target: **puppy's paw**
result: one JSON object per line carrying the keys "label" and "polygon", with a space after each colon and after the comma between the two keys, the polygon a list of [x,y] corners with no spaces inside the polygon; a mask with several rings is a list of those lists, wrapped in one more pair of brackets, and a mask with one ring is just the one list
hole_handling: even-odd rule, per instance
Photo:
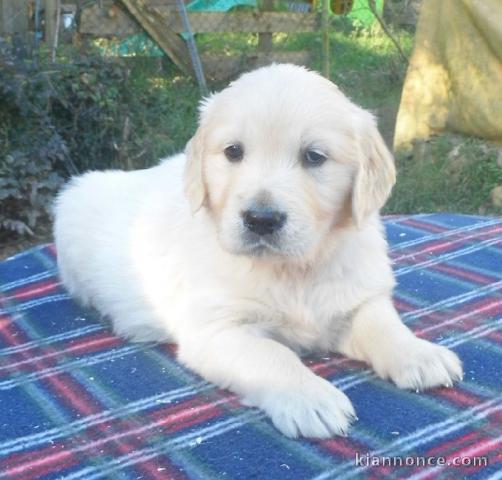
{"label": "puppy's paw", "polygon": [[404,345],[397,359],[396,358],[385,376],[389,377],[399,388],[408,389],[421,390],[441,386],[452,386],[454,382],[462,379],[463,375],[461,362],[456,354],[446,348],[418,338],[414,338],[413,340]]}
{"label": "puppy's paw", "polygon": [[315,377],[304,383],[299,383],[297,388],[284,392],[273,390],[267,393],[258,406],[264,410],[270,417],[274,425],[285,435],[291,438],[296,438],[300,436],[315,438],[328,438],[338,435],[346,435],[351,422],[356,418],[353,407],[347,396],[327,381],[319,377]]}

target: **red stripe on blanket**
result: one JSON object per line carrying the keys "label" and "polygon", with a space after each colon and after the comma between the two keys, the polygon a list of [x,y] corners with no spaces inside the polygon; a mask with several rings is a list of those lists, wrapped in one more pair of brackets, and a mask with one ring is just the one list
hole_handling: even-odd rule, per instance
{"label": "red stripe on blanket", "polygon": [[23,286],[19,288],[11,290],[10,289],[9,294],[4,299],[17,299],[15,300],[25,299],[29,298],[30,299],[41,297],[49,293],[52,293],[60,288],[60,282],[58,282],[53,279],[47,281],[41,282],[33,283],[27,286]]}
{"label": "red stripe on blanket", "polygon": [[66,343],[60,343],[58,349],[41,347],[28,350],[30,351],[15,352],[5,358],[10,358],[10,363],[0,366],[0,377],[14,373],[36,371],[37,362],[43,361],[46,368],[56,366],[60,360],[65,360],[65,355],[75,355],[95,353],[119,346],[125,342],[123,340],[106,332],[101,332],[76,340],[72,340]]}

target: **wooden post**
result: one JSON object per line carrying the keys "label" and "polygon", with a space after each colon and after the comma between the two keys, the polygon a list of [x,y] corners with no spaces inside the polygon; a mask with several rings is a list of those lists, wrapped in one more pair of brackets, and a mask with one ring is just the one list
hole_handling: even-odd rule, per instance
{"label": "wooden post", "polygon": [[[272,51],[273,39],[272,33],[259,33],[258,45],[258,49],[259,53],[264,53],[268,54]],[[273,0],[262,0],[262,11],[269,11],[273,10]]]}
{"label": "wooden post", "polygon": [[0,0],[0,36],[5,36],[4,16],[4,0]]}
{"label": "wooden post", "polygon": [[322,0],[322,15],[321,19],[322,39],[322,73],[325,78],[330,78],[330,41],[329,34],[330,24],[329,20],[330,10],[330,0]]}
{"label": "wooden post", "polygon": [[56,33],[56,28],[57,6],[58,0],[44,0],[45,18],[45,40],[46,44],[52,48],[54,40]]}

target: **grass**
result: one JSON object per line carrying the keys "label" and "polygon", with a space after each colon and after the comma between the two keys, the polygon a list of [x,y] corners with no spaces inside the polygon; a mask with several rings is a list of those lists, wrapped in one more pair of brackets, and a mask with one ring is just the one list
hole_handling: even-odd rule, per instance
{"label": "grass", "polygon": [[502,167],[497,163],[498,149],[478,139],[458,136],[450,134],[434,138],[427,142],[420,143],[415,146],[414,154],[397,154],[396,159],[398,170],[398,179],[392,195],[385,208],[385,213],[420,213],[441,211],[458,212],[477,214],[502,214],[502,209],[492,203],[490,194],[493,188],[502,184]]}
{"label": "grass", "polygon": [[[147,105],[137,105],[130,114],[135,125],[140,125],[141,131],[136,133],[138,137],[143,138],[150,146],[149,151],[150,155],[146,162],[155,162],[160,158],[174,154],[182,149],[196,129],[197,107],[200,97],[199,90],[192,79],[182,76],[170,65],[166,67],[159,67],[158,63],[142,59],[135,59],[131,64],[131,93],[147,90],[155,94],[149,96],[151,104]],[[148,166],[148,164],[134,166],[140,167]]]}

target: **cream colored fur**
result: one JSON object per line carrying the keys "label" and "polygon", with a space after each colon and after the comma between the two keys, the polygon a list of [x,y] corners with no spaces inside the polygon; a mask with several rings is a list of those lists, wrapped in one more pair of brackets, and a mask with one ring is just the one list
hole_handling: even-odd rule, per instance
{"label": "cream colored fur", "polygon": [[[203,103],[197,132],[184,153],[175,156],[148,170],[92,172],[73,179],[57,199],[55,233],[61,278],[71,294],[111,319],[116,333],[137,341],[165,340],[178,343],[180,361],[210,381],[238,393],[246,404],[263,408],[277,428],[287,436],[327,437],[346,433],[355,414],[349,399],[339,389],[304,366],[296,352],[309,351],[339,352],[370,364],[377,374],[394,382],[398,387],[420,389],[450,384],[462,376],[461,364],[453,352],[415,337],[401,322],[391,300],[394,281],[378,211],[388,197],[395,178],[393,160],[377,130],[374,117],[349,101],[332,83],[303,68],[287,65],[272,65],[247,74]],[[257,201],[273,205],[288,214],[278,242],[255,255],[246,244],[241,212]],[[322,166],[305,168],[301,161],[302,152],[310,146],[330,157]],[[222,151],[235,141],[244,145],[244,159],[231,164]]]}

